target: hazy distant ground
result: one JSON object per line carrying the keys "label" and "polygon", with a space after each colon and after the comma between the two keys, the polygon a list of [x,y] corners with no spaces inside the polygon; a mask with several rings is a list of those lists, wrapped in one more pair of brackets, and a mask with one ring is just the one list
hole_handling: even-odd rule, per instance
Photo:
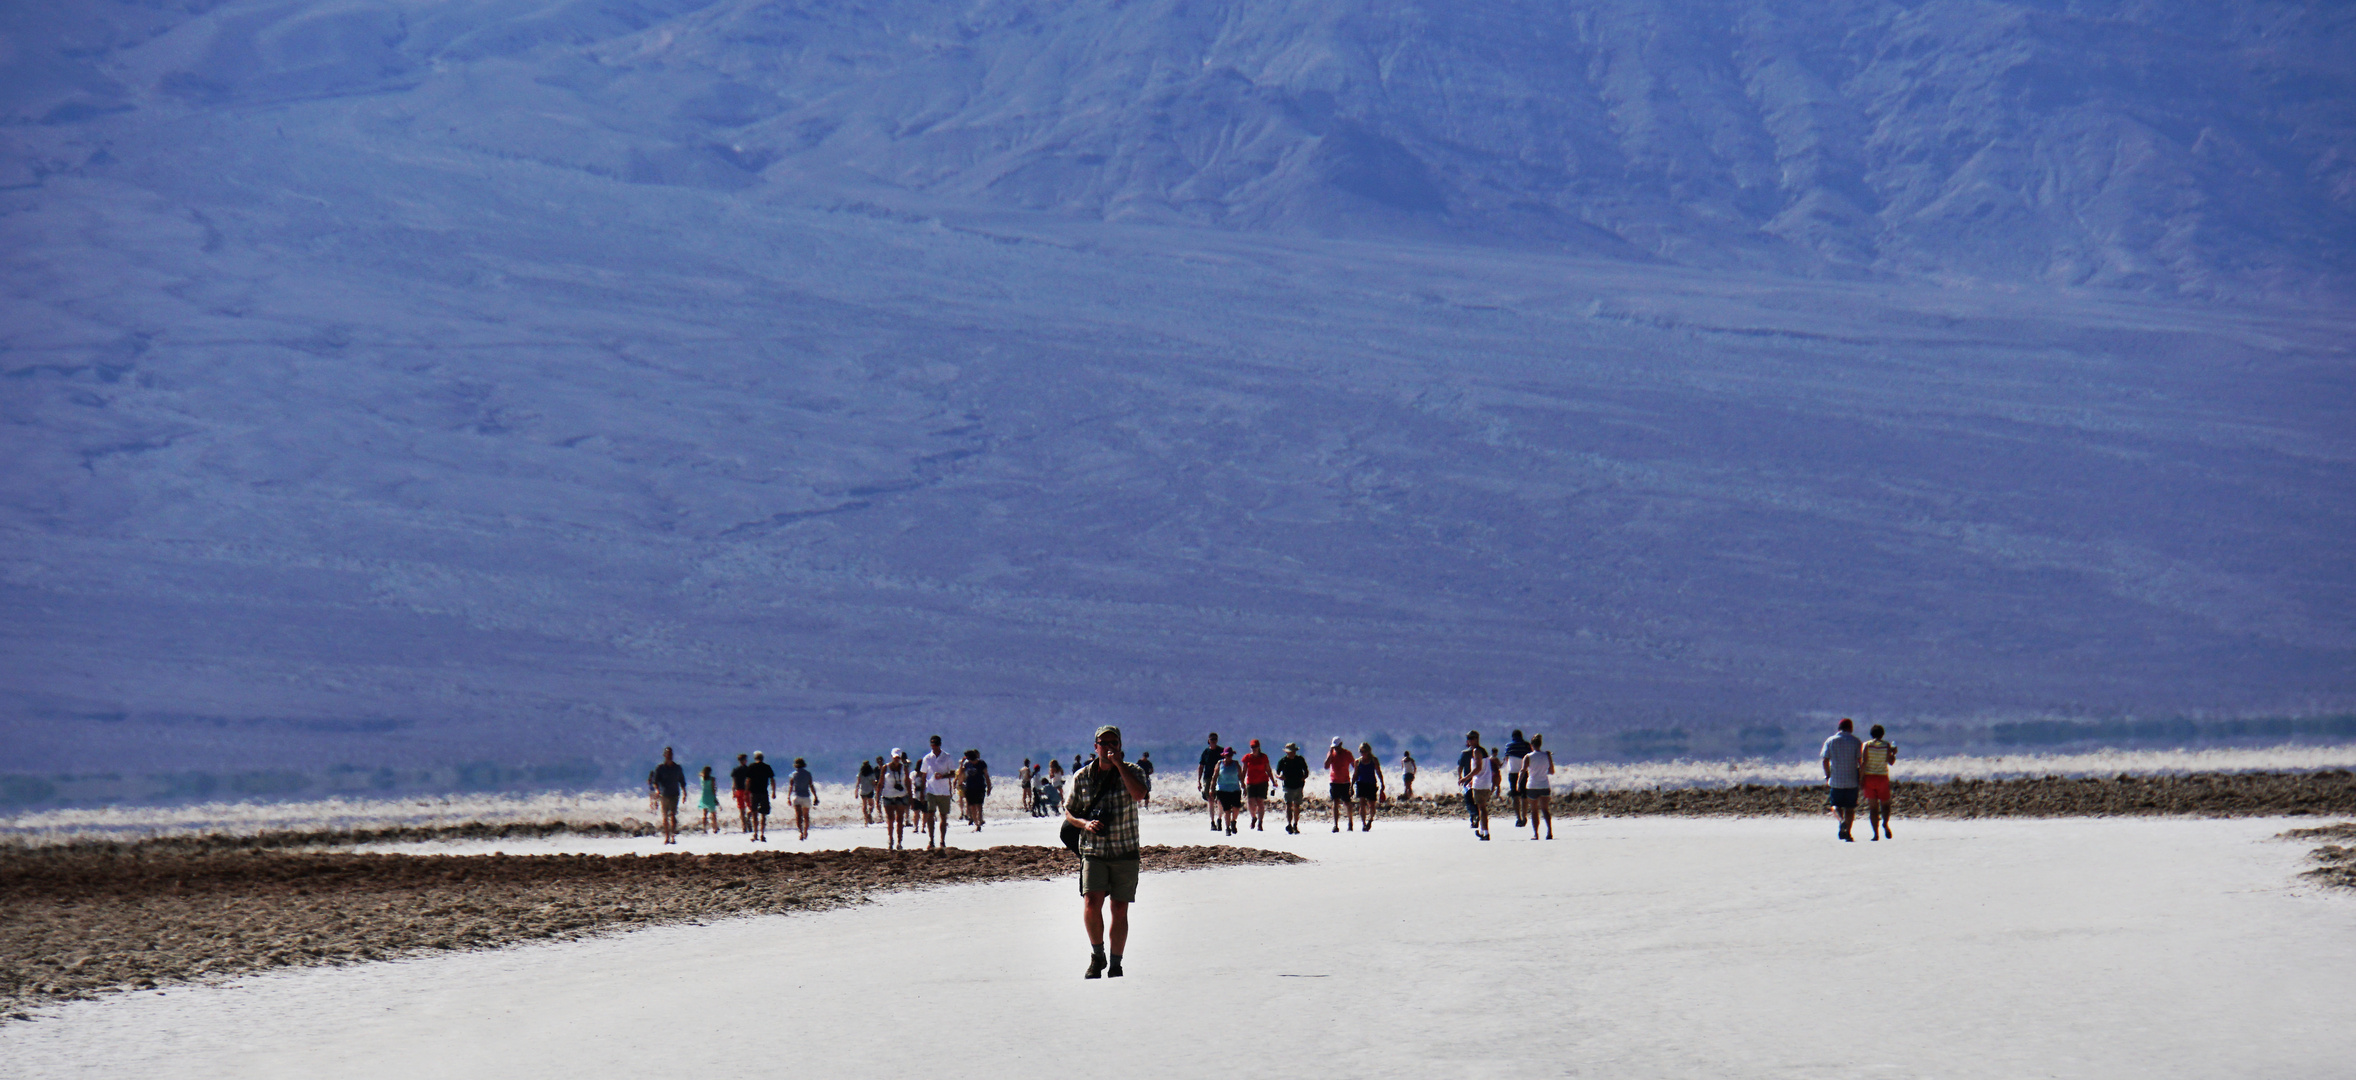
{"label": "hazy distant ground", "polygon": [[[273,833],[332,833],[401,828],[439,830],[476,825],[597,824],[656,820],[646,795],[637,791],[590,790],[533,793],[195,802],[171,806],[116,805],[30,810],[0,817],[0,840],[39,845],[88,840],[134,840],[154,837],[251,836]],[[1895,775],[1901,780],[1926,782],[2127,776],[2168,777],[2246,773],[2310,772],[2356,768],[2356,746],[2279,746],[2253,749],[1904,758]],[[1823,782],[1816,762],[1676,761],[1624,764],[1563,762],[1553,783],[1564,792],[1706,789],[1753,785],[1815,785]],[[822,776],[813,820],[823,828],[859,823],[860,809],[849,783]],[[563,836],[458,843],[452,849],[576,851],[580,838]],[[1155,809],[1181,814],[1199,812],[1190,777],[1160,777]],[[986,814],[993,820],[1021,816],[1025,811],[1013,776],[995,779]],[[1419,795],[1453,792],[1453,759],[1427,766],[1418,784]],[[733,807],[722,792],[724,827],[733,831]],[[1392,792],[1401,790],[1393,761],[1389,773]]]}
{"label": "hazy distant ground", "polygon": [[[573,788],[629,782],[667,742],[700,764],[755,748],[842,763],[937,730],[993,756],[1065,752],[1103,719],[1181,754],[1209,729],[1447,748],[1465,727],[1544,729],[1584,757],[1806,757],[1834,715],[1890,721],[1926,750],[2123,742],[2105,723],[2159,723],[2153,742],[2339,741],[2356,702],[2356,324],[2340,297],[2351,245],[2348,25],[2323,4],[2053,13],[2021,6],[1473,5],[1445,20],[1393,5],[1112,6],[387,3],[229,3],[199,15],[104,3],[12,9],[0,75],[0,416],[0,802],[296,797],[420,788]],[[1994,725],[2059,719],[2092,730],[2004,743]]]}

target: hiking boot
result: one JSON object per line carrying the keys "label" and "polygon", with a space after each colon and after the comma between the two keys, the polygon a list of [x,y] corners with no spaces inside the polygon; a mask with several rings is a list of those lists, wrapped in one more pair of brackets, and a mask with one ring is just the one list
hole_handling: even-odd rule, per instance
{"label": "hiking boot", "polygon": [[1120,957],[1112,957],[1104,976],[1111,978],[1123,977],[1124,973]]}
{"label": "hiking boot", "polygon": [[1084,979],[1098,979],[1102,977],[1107,965],[1105,954],[1098,953],[1093,955],[1088,967],[1084,975]]}

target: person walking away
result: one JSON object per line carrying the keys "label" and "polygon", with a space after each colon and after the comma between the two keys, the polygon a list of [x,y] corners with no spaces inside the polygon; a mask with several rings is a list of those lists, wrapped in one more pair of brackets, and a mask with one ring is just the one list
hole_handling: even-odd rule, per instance
{"label": "person walking away", "polygon": [[[1135,900],[1140,858],[1139,808],[1148,801],[1148,793],[1136,768],[1122,760],[1121,729],[1110,724],[1096,729],[1096,755],[1089,767],[1075,773],[1066,823],[1080,829],[1076,846],[1081,859],[1079,888],[1083,899],[1083,921],[1093,955],[1083,978],[1122,977],[1124,951],[1129,928],[1128,909]],[[1108,956],[1105,900],[1111,900]]]}
{"label": "person walking away", "polygon": [[1245,798],[1248,806],[1251,829],[1263,832],[1267,798],[1273,774],[1269,757],[1263,752],[1260,739],[1249,740],[1249,752],[1241,760]]}
{"label": "person walking away", "polygon": [[1150,751],[1141,751],[1140,755],[1135,767],[1146,787],[1150,799],[1155,768],[1150,756]]}
{"label": "person walking away", "polygon": [[1034,795],[1033,770],[1030,759],[1026,757],[1019,768],[1017,778],[1021,801],[1027,811],[1038,817]]}
{"label": "person walking away", "polygon": [[777,777],[773,767],[766,763],[764,753],[755,751],[747,771],[747,788],[748,810],[752,821],[754,842],[766,842],[766,820],[771,811],[772,801],[777,791]]}
{"label": "person walking away", "polygon": [[1526,824],[1521,783],[1521,760],[1528,753],[1530,745],[1521,730],[1514,729],[1503,750],[1503,770],[1509,801],[1515,815],[1515,825],[1518,829]]}
{"label": "person walking away", "polygon": [[1891,836],[1889,824],[1892,799],[1891,766],[1897,756],[1897,748],[1884,739],[1885,727],[1876,723],[1869,729],[1870,739],[1860,748],[1860,796],[1865,805],[1873,840]]}
{"label": "person walking away", "polygon": [[741,753],[737,755],[737,765],[731,770],[732,790],[732,798],[740,817],[740,832],[749,834],[752,830],[751,816],[749,808],[747,780],[748,768],[748,755]]}
{"label": "person walking away", "polygon": [[874,825],[877,806],[875,765],[863,757],[854,782],[855,793],[859,799],[863,821],[863,825]]}
{"label": "person walking away", "polygon": [[1402,777],[1402,800],[1409,800],[1413,799],[1413,785],[1417,768],[1417,764],[1411,752],[1406,750],[1402,750],[1400,766],[1400,773]]}
{"label": "person walking away", "polygon": [[1300,820],[1310,768],[1297,743],[1287,742],[1285,752],[1275,765],[1275,771],[1281,783],[1286,815],[1286,833],[1296,835],[1300,833]]}
{"label": "person walking away", "polygon": [[887,834],[887,850],[904,850],[911,789],[910,765],[903,750],[895,747],[879,775],[879,786]]}
{"label": "person walking away", "polygon": [[1539,838],[1540,817],[1544,818],[1546,839],[1553,839],[1551,815],[1551,778],[1555,770],[1554,761],[1550,751],[1543,749],[1543,735],[1532,735],[1530,739],[1530,750],[1523,756],[1521,769],[1523,776],[1522,788],[1534,840]]}
{"label": "person walking away", "polygon": [[929,851],[946,851],[952,800],[954,796],[954,783],[958,760],[943,751],[941,735],[929,736],[930,751],[921,762],[920,770],[925,782],[925,824]]}
{"label": "person walking away", "polygon": [[984,828],[984,810],[986,799],[992,787],[986,761],[982,758],[978,749],[969,749],[966,753],[967,759],[962,779],[963,791],[968,808],[973,831],[978,832]]}
{"label": "person walking away", "polygon": [[1222,758],[1214,773],[1213,787],[1224,817],[1224,830],[1227,835],[1236,835],[1237,821],[1242,805],[1243,770],[1232,748],[1223,750]]}
{"label": "person walking away", "polygon": [[1198,754],[1198,786],[1210,813],[1212,831],[1222,831],[1222,810],[1218,803],[1213,782],[1213,778],[1223,755],[1218,733],[1212,731],[1208,736],[1206,748]]}
{"label": "person walking away", "polygon": [[1490,770],[1491,755],[1480,745],[1479,734],[1477,730],[1466,733],[1466,749],[1459,755],[1458,780],[1465,802],[1469,822],[1477,838],[1484,841],[1489,839],[1488,803],[1494,789],[1494,775]]}
{"label": "person walking away", "polygon": [[699,831],[714,834],[719,833],[718,804],[715,774],[710,766],[706,765],[700,769]]}
{"label": "person walking away", "polygon": [[1386,791],[1387,784],[1380,765],[1369,743],[1362,742],[1353,764],[1353,781],[1355,789],[1355,802],[1362,820],[1364,831],[1371,831],[1373,820]]}
{"label": "person walking away", "polygon": [[678,808],[685,791],[686,779],[683,768],[674,761],[672,748],[666,747],[663,751],[663,762],[655,768],[652,777],[660,798],[661,829],[664,845],[675,844],[678,830]]}
{"label": "person walking away", "polygon": [[1347,818],[1354,832],[1356,825],[1355,815],[1351,805],[1353,786],[1354,758],[1343,746],[1343,740],[1338,736],[1332,738],[1324,765],[1329,774],[1329,798],[1334,833],[1342,832],[1342,821]]}
{"label": "person walking away", "polygon": [[793,760],[793,766],[784,783],[787,799],[792,809],[798,840],[807,841],[811,823],[811,813],[818,800],[813,776],[809,769],[805,758],[798,757]]}
{"label": "person walking away", "polygon": [[1839,814],[1839,839],[1853,843],[1853,822],[1859,795],[1861,742],[1854,734],[1852,719],[1844,718],[1839,721],[1838,731],[1824,742],[1821,760],[1829,790],[1829,803]]}

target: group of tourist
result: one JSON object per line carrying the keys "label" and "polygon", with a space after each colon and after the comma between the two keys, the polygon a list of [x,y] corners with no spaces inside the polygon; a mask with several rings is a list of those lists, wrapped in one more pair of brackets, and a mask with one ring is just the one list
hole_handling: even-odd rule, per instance
{"label": "group of tourist", "polygon": [[889,755],[862,761],[853,782],[865,825],[880,822],[886,827],[887,849],[902,850],[912,817],[924,829],[927,851],[947,850],[953,812],[976,833],[985,826],[985,802],[993,787],[988,764],[977,748],[954,755],[944,751],[942,736],[934,735],[928,738],[929,751],[919,760],[911,762],[902,748],[893,748]]}
{"label": "group of tourist", "polygon": [[[1059,814],[1063,811],[1066,775],[1075,775],[1086,765],[1088,754],[1075,754],[1069,774],[1060,760],[1052,759],[1036,766],[1026,757],[1016,775],[1019,788],[1024,794],[1024,802],[1031,816],[1044,817]],[[1155,768],[1148,752],[1141,752],[1139,759],[1131,765],[1139,774],[1149,793]]]}
{"label": "group of tourist", "polygon": [[[781,785],[792,808],[800,838],[807,841],[811,822],[811,810],[818,802],[816,784],[804,758],[795,758],[792,771],[782,782],[762,752],[737,755],[737,764],[731,773],[733,797],[742,832],[751,834],[752,841],[767,842],[766,824]],[[675,844],[680,830],[678,812],[688,784],[683,767],[675,762],[673,747],[664,747],[663,760],[648,776],[650,808],[659,812],[663,844]],[[721,832],[715,773],[708,764],[700,769],[699,831]]]}
{"label": "group of tourist", "polygon": [[[1285,812],[1284,832],[1298,835],[1312,767],[1296,742],[1285,743],[1283,755],[1271,758],[1258,738],[1248,740],[1241,754],[1236,747],[1222,745],[1219,734],[1212,731],[1198,759],[1197,789],[1208,810],[1211,830],[1235,836],[1241,827],[1264,832],[1270,793],[1278,792]],[[1332,739],[1322,766],[1328,773],[1333,832],[1370,830],[1381,804],[1390,798],[1388,776],[1370,744],[1361,742],[1355,754],[1346,749],[1340,736]],[[1411,753],[1403,753],[1399,766],[1404,796],[1411,796],[1416,765]]]}
{"label": "group of tourist", "polygon": [[1897,748],[1886,740],[1884,725],[1876,724],[1869,729],[1870,740],[1858,740],[1851,719],[1842,718],[1836,732],[1823,744],[1822,763],[1828,787],[1828,806],[1839,818],[1839,840],[1853,842],[1853,821],[1860,802],[1866,807],[1872,841],[1891,836],[1889,823],[1892,799],[1890,767],[1897,757]]}
{"label": "group of tourist", "polygon": [[1533,839],[1552,840],[1551,787],[1556,768],[1553,754],[1544,748],[1543,735],[1525,737],[1517,728],[1503,747],[1483,747],[1478,730],[1468,731],[1457,769],[1457,780],[1471,829],[1478,840],[1491,840],[1491,805],[1499,789],[1504,790],[1515,816],[1515,827],[1530,827]]}
{"label": "group of tourist", "polygon": [[[1059,759],[1037,765],[1025,758],[1016,778],[1032,816],[1061,815],[1079,859],[1084,925],[1093,951],[1084,978],[1122,977],[1129,905],[1135,901],[1140,855],[1139,810],[1150,798],[1153,767],[1149,753],[1127,762],[1118,727],[1098,727],[1092,754],[1075,755],[1068,773]],[[947,849],[952,805],[962,805],[963,819],[978,833],[992,786],[987,764],[977,749],[949,755],[935,734],[925,755],[913,763],[901,749],[861,764],[853,783],[867,824],[884,823],[888,848],[903,849],[911,813],[922,822],[929,852]],[[1287,833],[1298,835],[1312,766],[1294,741],[1273,759],[1255,737],[1240,752],[1213,732],[1198,760],[1198,787],[1214,830],[1235,836],[1241,827],[1263,832],[1271,791],[1281,795]],[[1533,840],[1553,840],[1551,781],[1558,769],[1541,736],[1514,730],[1502,747],[1485,747],[1476,729],[1467,732],[1455,773],[1469,825],[1480,841],[1491,840],[1491,806],[1500,789]],[[1898,753],[1878,724],[1860,741],[1846,717],[1823,746],[1822,763],[1829,793],[1827,809],[1839,816],[1839,839],[1853,842],[1853,820],[1862,801],[1874,841],[1890,836],[1890,768]],[[1328,777],[1333,832],[1370,831],[1390,792],[1389,776],[1370,743],[1361,742],[1354,753],[1334,736],[1321,763]],[[818,792],[802,758],[782,781],[760,752],[739,756],[731,776],[742,830],[766,841],[766,819],[781,785],[794,810],[796,829],[806,841]],[[664,843],[676,843],[677,814],[688,780],[667,747],[662,762],[649,776],[650,802],[660,808]],[[701,770],[700,827],[719,832],[716,778],[708,765]],[[1401,798],[1411,798],[1418,766],[1411,752],[1402,751],[1397,766]]]}

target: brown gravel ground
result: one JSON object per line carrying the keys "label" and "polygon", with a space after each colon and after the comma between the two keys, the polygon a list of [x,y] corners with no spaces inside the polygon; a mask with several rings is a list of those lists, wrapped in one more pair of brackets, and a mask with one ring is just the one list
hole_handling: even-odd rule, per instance
{"label": "brown gravel ground", "polygon": [[[2325,885],[2356,889],[2356,846],[2339,843],[2325,843],[2311,851],[2309,858],[2320,865],[2302,875]],[[2356,822],[2344,822],[2329,826],[2291,830],[2279,835],[2281,839],[2297,841],[2356,841]]]}
{"label": "brown gravel ground", "polygon": [[[278,967],[346,963],[596,934],[646,925],[830,908],[860,902],[880,892],[979,881],[1049,879],[1074,872],[1074,858],[1062,848],[1023,846],[952,850],[941,855],[868,849],[810,853],[476,856],[290,851],[285,847],[395,839],[375,834],[320,833],[287,844],[269,836],[0,848],[0,1019],[28,1019],[27,1006],[112,991],[216,980]],[[1148,846],[1144,856],[1147,871],[1305,861],[1294,855],[1248,848]],[[553,824],[526,828],[596,832]]]}
{"label": "brown gravel ground", "polygon": [[[1893,810],[1899,821],[1907,817],[1948,818],[2178,815],[2208,817],[2356,815],[2356,772],[2337,770],[2299,773],[2228,773],[2138,777],[1957,780],[1941,783],[1899,781],[1893,787]],[[1557,817],[1678,816],[1810,816],[1823,814],[1825,788],[1751,784],[1718,788],[1656,789],[1556,793],[1551,800]],[[1388,803],[1383,814],[1461,819],[1464,812],[1460,795],[1450,793]],[[1491,814],[1512,821],[1511,807],[1501,798],[1492,803]],[[1312,800],[1312,813],[1325,815],[1323,800]]]}

